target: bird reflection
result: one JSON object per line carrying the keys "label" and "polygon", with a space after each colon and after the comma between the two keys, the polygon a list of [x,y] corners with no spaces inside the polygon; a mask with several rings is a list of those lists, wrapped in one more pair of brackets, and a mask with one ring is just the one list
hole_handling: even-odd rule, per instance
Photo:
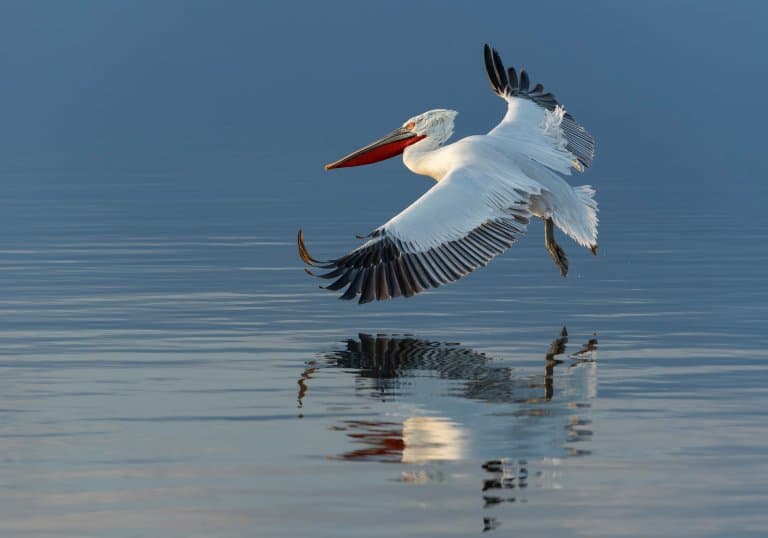
{"label": "bird reflection", "polygon": [[[310,392],[308,382],[323,368],[337,368],[352,372],[361,382],[355,385],[365,395],[389,403],[387,420],[346,420],[332,428],[346,434],[355,448],[333,457],[348,461],[373,461],[417,465],[401,474],[401,481],[411,483],[440,482],[446,478],[439,462],[479,459],[483,461],[482,498],[486,509],[505,503],[524,503],[529,482],[529,466],[526,460],[490,457],[499,454],[523,454],[540,458],[584,456],[590,453],[580,442],[591,438],[590,420],[583,415],[596,395],[597,386],[596,353],[599,343],[592,337],[575,353],[568,354],[569,334],[564,326],[543,354],[543,371],[523,373],[503,362],[456,343],[430,341],[407,336],[370,335],[364,334],[344,342],[344,347],[309,363],[299,379],[298,403],[301,408]],[[557,473],[532,472],[536,487],[559,487]],[[495,517],[483,517],[483,531],[493,530],[500,524]]]}
{"label": "bird reflection", "polygon": [[[570,359],[568,367],[572,368],[581,364],[593,362],[598,343],[595,338],[590,339],[577,353],[567,354],[568,332],[564,326],[558,336],[551,343],[545,357],[543,374],[516,376],[513,368],[495,364],[492,358],[456,343],[439,342],[419,339],[408,336],[397,336],[360,334],[357,339],[347,339],[345,349],[335,351],[327,355],[323,367],[333,367],[353,370],[359,378],[371,380],[375,395],[384,399],[398,394],[398,388],[402,379],[425,375],[447,380],[457,380],[465,382],[458,388],[452,388],[451,395],[492,403],[508,403],[533,404],[552,400],[555,394],[555,367],[563,363],[563,358]],[[300,408],[308,389],[306,383],[320,366],[317,361],[310,361],[299,381],[298,403]],[[528,407],[521,409],[522,414],[528,410],[536,414],[542,411]],[[596,390],[595,386],[586,388],[587,392]],[[585,394],[585,399],[589,399],[595,395]]]}

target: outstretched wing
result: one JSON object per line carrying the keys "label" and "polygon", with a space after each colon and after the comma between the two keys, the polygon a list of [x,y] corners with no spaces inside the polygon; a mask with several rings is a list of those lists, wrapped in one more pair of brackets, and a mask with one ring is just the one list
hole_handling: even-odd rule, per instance
{"label": "outstretched wing", "polygon": [[507,250],[526,229],[530,217],[529,204],[531,196],[541,193],[528,179],[508,174],[503,177],[495,177],[475,166],[467,166],[451,172],[407,208],[370,234],[368,241],[345,256],[326,262],[318,262],[306,251],[301,230],[298,236],[299,253],[304,263],[330,271],[316,276],[335,280],[325,288],[333,290],[347,289],[340,298],[350,300],[360,295],[359,303],[412,295],[456,280],[480,267],[487,265],[493,258]]}
{"label": "outstretched wing", "polygon": [[533,133],[545,132],[559,126],[559,132],[549,133],[551,142],[558,143],[558,135],[564,137],[564,148],[570,155],[573,167],[580,171],[590,165],[595,153],[595,143],[593,138],[560,104],[552,93],[545,92],[542,84],[537,84],[531,90],[529,76],[525,70],[520,71],[519,78],[514,66],[506,70],[497,51],[486,44],[484,50],[485,66],[493,91],[508,102],[508,110],[501,123],[487,134],[518,139],[522,136],[529,136]]}

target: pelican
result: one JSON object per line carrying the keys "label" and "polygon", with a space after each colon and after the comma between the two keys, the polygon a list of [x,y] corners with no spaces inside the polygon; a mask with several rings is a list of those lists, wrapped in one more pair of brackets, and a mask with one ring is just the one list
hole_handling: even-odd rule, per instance
{"label": "pelican", "polygon": [[569,265],[565,252],[555,240],[554,227],[596,254],[598,217],[594,189],[588,185],[573,187],[561,177],[571,174],[571,168],[581,173],[591,164],[595,150],[594,139],[540,83],[531,88],[529,76],[525,70],[506,69],[497,50],[484,46],[485,66],[493,91],[507,102],[507,111],[501,122],[487,134],[470,136],[445,146],[453,131],[457,111],[442,109],[430,110],[407,120],[401,127],[380,139],[326,166],[326,170],[370,164],[402,154],[405,166],[414,173],[431,177],[437,182],[417,200],[383,225],[358,239],[368,240],[344,256],[322,263],[310,255],[304,243],[302,231],[298,231],[298,248],[301,259],[308,265],[328,271],[315,276],[333,280],[325,289],[337,291],[347,287],[340,299],[352,300],[358,296],[360,304],[403,296],[407,297],[456,280],[482,266],[511,247],[525,231],[532,217],[544,220],[545,246],[563,277],[567,275]]}

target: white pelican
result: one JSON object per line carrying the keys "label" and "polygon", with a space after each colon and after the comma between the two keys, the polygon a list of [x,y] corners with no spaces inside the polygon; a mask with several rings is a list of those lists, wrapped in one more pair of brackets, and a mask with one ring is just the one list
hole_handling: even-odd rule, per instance
{"label": "white pelican", "polygon": [[353,299],[360,294],[360,303],[412,295],[456,280],[482,266],[509,248],[525,230],[532,215],[543,219],[545,224],[545,246],[563,276],[567,274],[569,264],[564,251],[555,241],[553,227],[557,227],[578,243],[596,253],[597,243],[597,203],[591,186],[572,187],[561,176],[570,174],[572,168],[580,172],[590,165],[594,154],[594,140],[540,83],[531,90],[528,74],[523,69],[518,76],[514,68],[506,70],[497,51],[484,45],[485,66],[493,91],[507,102],[507,112],[501,122],[487,134],[470,136],[448,145],[443,145],[452,134],[456,111],[441,109],[431,110],[409,119],[392,133],[326,166],[326,170],[372,163],[401,154],[406,167],[415,173],[432,177],[437,183],[403,211],[363,238],[368,241],[342,257],[325,262],[316,261],[305,248],[301,229],[298,234],[299,253],[304,263],[330,271],[317,276],[336,280],[325,288],[335,290],[347,287],[341,299]]}

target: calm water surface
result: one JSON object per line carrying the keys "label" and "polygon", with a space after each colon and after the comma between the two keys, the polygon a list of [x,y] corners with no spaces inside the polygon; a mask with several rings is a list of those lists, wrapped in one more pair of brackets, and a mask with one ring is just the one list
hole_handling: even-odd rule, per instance
{"label": "calm water surface", "polygon": [[[0,1],[0,538],[463,537],[471,536],[768,537],[768,285],[768,191],[765,170],[768,3],[679,0],[675,2],[486,2],[388,2],[385,10],[351,2],[30,1]],[[486,42],[553,92],[598,140],[598,156],[587,174],[570,179],[595,186],[600,207],[600,249],[597,258],[562,237],[572,272],[563,280],[545,250],[539,222],[510,252],[460,282],[417,297],[364,306],[340,301],[303,272],[294,244],[299,226],[317,258],[339,256],[431,186],[394,161],[324,174],[321,166],[390,131],[411,116],[436,107],[458,110],[455,138],[488,131],[502,116],[504,104],[489,91],[481,54]]]}
{"label": "calm water surface", "polygon": [[616,211],[603,204],[601,251],[596,259],[566,241],[573,274],[562,280],[543,247],[540,225],[505,256],[462,282],[413,299],[363,306],[339,301],[302,272],[293,243],[298,213],[317,256],[337,254],[355,244],[344,218],[306,209],[307,199],[268,199],[255,193],[178,188],[178,180],[162,178],[69,179],[66,190],[32,178],[8,176],[0,259],[0,532],[4,536],[470,536],[479,534],[557,536],[765,536],[768,464],[765,451],[768,414],[765,262],[765,230],[716,212],[655,208],[658,217],[649,221],[641,204]]}

